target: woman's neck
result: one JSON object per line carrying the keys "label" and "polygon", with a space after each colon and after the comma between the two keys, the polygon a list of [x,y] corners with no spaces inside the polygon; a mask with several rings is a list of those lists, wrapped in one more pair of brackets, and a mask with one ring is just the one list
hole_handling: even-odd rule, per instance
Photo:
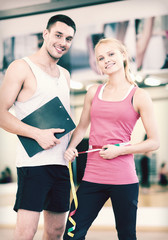
{"label": "woman's neck", "polygon": [[118,89],[119,88],[124,87],[124,88],[131,85],[127,80],[125,76],[125,74],[121,74],[117,73],[117,74],[110,75],[109,78],[108,83],[107,81],[107,86],[109,87]]}

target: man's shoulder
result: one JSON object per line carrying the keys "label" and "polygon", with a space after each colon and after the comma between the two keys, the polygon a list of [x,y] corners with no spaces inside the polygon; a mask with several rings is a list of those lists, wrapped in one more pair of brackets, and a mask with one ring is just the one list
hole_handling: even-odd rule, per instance
{"label": "man's shoulder", "polygon": [[70,87],[70,74],[68,70],[59,65],[58,65],[60,69],[67,81],[68,86]]}
{"label": "man's shoulder", "polygon": [[15,71],[18,70],[24,70],[28,68],[28,66],[26,62],[22,59],[17,59],[15,60],[11,63],[10,64],[8,68],[8,69],[12,69],[10,70],[14,69]]}
{"label": "man's shoulder", "polygon": [[63,67],[59,65],[57,65],[60,69],[65,75],[66,76],[68,76],[69,78],[70,74],[69,71]]}
{"label": "man's shoulder", "polygon": [[28,75],[30,71],[30,69],[27,63],[22,59],[18,59],[16,60],[15,60],[11,63],[10,64],[7,69],[5,75],[5,79],[14,81],[18,81],[23,82]]}

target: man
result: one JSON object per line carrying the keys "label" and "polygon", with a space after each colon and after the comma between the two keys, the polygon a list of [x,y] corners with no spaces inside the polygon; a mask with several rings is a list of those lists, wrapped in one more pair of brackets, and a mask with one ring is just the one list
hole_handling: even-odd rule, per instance
{"label": "man", "polygon": [[[64,15],[55,15],[49,19],[47,26],[43,33],[43,37],[44,41],[42,46],[37,52],[30,56],[22,59],[16,60],[10,64],[6,72],[5,77],[0,90],[0,126],[7,131],[19,135],[35,139],[44,150],[30,158],[21,144],[18,147],[16,164],[18,177],[18,188],[14,210],[17,211],[17,220],[14,238],[16,240],[29,240],[33,238],[37,230],[41,210],[44,214],[44,231],[43,240],[61,239],[64,229],[66,213],[69,209],[69,198],[70,186],[68,169],[63,155],[68,143],[68,135],[66,135],[59,140],[53,134],[65,131],[62,129],[39,129],[26,124],[20,120],[25,117],[53,98],[58,96],[68,111],[70,107],[69,98],[69,94],[70,76],[68,71],[57,64],[59,60],[70,48],[76,29],[75,24],[72,19]],[[9,110],[14,103],[16,116],[12,115]]]}

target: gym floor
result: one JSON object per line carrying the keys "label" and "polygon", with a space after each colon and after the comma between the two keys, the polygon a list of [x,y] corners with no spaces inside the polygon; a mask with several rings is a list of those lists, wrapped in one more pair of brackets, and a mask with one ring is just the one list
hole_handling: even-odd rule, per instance
{"label": "gym floor", "polygon": [[[168,213],[167,215],[168,209],[168,187],[164,188],[158,185],[152,185],[148,192],[144,188],[144,190],[140,188],[139,203],[139,215],[140,215],[147,210],[152,210],[150,216],[146,217],[143,217],[142,222],[144,225],[140,226],[138,222],[137,227],[137,240],[168,240]],[[12,240],[13,233],[14,229],[16,215],[12,209],[13,204],[15,197],[15,186],[12,191],[13,186],[7,191],[5,186],[1,186],[6,190],[4,191],[0,187],[0,240]],[[114,222],[111,218],[111,216],[107,215],[106,218],[108,224],[107,226],[104,218],[103,222],[103,226],[98,220],[98,224],[93,224],[87,235],[86,239],[89,240],[103,240],[101,239],[110,240],[118,240],[116,231],[114,226]],[[166,216],[164,213],[164,221],[167,221],[166,225],[161,221],[157,219],[157,223],[161,222],[164,224],[158,226],[148,225],[149,221],[151,224],[155,215],[156,219],[157,213],[153,212],[160,208],[164,212],[166,212]],[[34,239],[35,240],[42,240],[43,224],[41,223]],[[104,210],[111,209],[111,204],[108,200],[104,207]],[[106,212],[110,212],[113,214],[111,210]],[[146,221],[147,225],[145,225]]]}
{"label": "gym floor", "polygon": [[[108,240],[118,240],[116,233],[114,230],[110,231],[111,230],[95,230],[91,229],[88,233],[86,239],[87,240],[103,240],[101,239]],[[164,231],[155,231],[152,230],[148,231],[137,231],[137,240],[167,240],[168,238],[168,232]],[[0,232],[1,240],[12,240],[13,232],[14,230],[10,228],[8,229],[1,229],[0,227]],[[35,240],[41,240],[42,238],[42,229],[39,229],[34,239]]]}

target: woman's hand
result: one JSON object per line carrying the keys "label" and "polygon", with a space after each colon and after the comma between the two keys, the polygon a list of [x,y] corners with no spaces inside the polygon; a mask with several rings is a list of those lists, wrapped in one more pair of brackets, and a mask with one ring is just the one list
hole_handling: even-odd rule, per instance
{"label": "woman's hand", "polygon": [[65,160],[69,162],[70,160],[71,162],[75,160],[75,157],[78,157],[78,153],[77,149],[69,147],[65,152],[64,155]]}
{"label": "woman's hand", "polygon": [[123,151],[121,151],[123,147],[119,146],[114,146],[116,145],[107,144],[109,145],[104,145],[102,148],[102,149],[99,153],[102,158],[107,159],[111,159],[115,158],[120,155],[121,155],[121,152]]}

